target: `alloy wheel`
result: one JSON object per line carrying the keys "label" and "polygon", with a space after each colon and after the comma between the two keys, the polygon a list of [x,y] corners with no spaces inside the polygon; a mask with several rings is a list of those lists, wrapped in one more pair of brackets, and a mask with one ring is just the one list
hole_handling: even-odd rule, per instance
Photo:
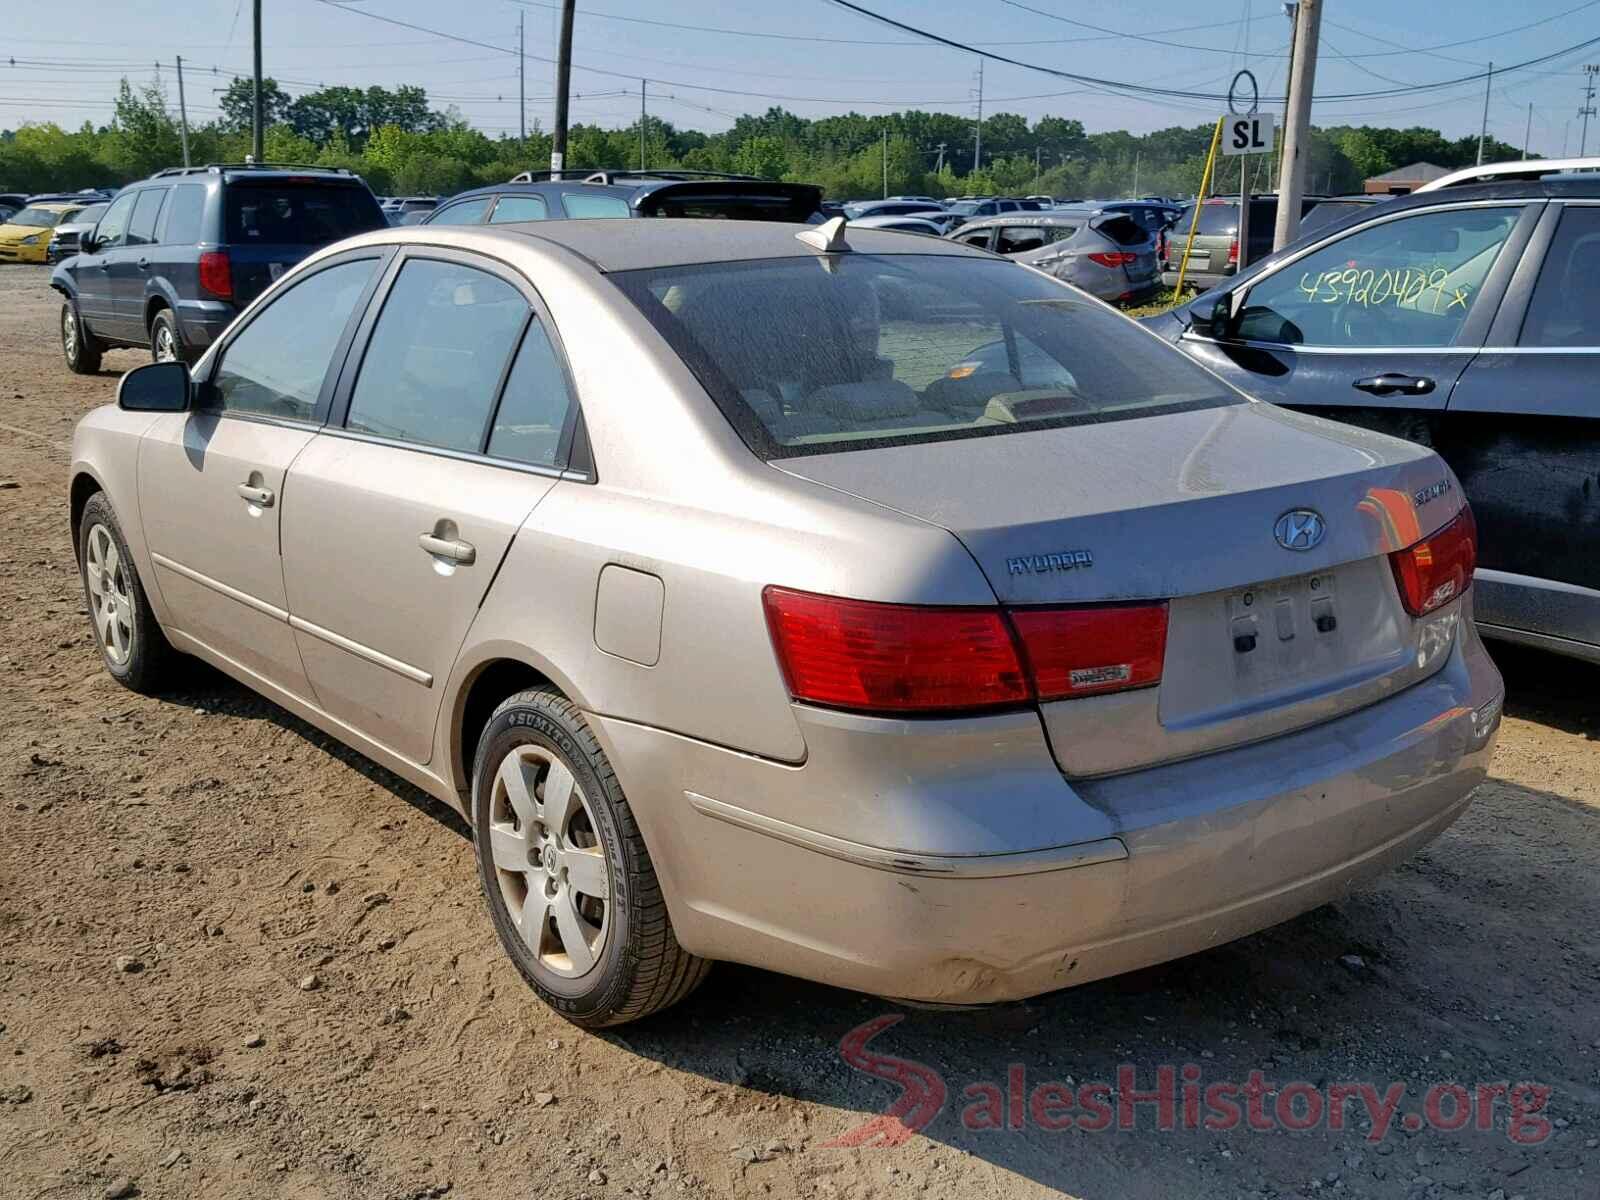
{"label": "alloy wheel", "polygon": [[90,529],[84,569],[93,610],[92,617],[106,655],[118,666],[126,665],[134,651],[133,606],[129,583],[116,542],[106,525],[96,524]]}
{"label": "alloy wheel", "polygon": [[62,325],[63,347],[67,360],[72,361],[76,359],[78,346],[78,333],[76,319],[70,307],[64,307],[63,312]]}
{"label": "alloy wheel", "polygon": [[588,801],[568,766],[543,745],[523,744],[509,752],[494,775],[489,826],[491,854],[502,898],[512,923],[541,968],[564,978],[579,978],[594,968],[605,948],[611,907],[610,873]]}
{"label": "alloy wheel", "polygon": [[158,362],[165,362],[176,361],[179,357],[173,332],[167,324],[160,322],[155,326],[154,348],[153,359]]}

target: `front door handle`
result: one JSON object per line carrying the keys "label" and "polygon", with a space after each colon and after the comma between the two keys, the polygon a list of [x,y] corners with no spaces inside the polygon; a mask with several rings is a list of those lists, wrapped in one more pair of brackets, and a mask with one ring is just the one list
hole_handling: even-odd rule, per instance
{"label": "front door handle", "polygon": [[240,483],[236,489],[239,496],[246,501],[263,508],[273,506],[275,495],[271,489],[246,483]]}
{"label": "front door handle", "polygon": [[432,533],[424,532],[418,537],[418,544],[425,551],[431,555],[449,560],[460,565],[472,565],[475,561],[476,555],[475,548],[467,542],[457,539],[449,539],[436,536]]}
{"label": "front door handle", "polygon": [[148,269],[149,265],[149,258],[142,257],[137,260],[137,264],[140,269]]}
{"label": "front door handle", "polygon": [[1399,393],[1416,396],[1429,394],[1434,390],[1435,384],[1432,378],[1411,376],[1399,373],[1391,372],[1356,380],[1353,385],[1356,389],[1383,396]]}

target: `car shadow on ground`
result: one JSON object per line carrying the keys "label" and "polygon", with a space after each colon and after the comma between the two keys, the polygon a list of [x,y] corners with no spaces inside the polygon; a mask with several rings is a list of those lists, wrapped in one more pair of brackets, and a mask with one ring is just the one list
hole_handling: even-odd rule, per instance
{"label": "car shadow on ground", "polygon": [[467,822],[452,808],[358,752],[200,660],[186,657],[175,685],[161,697],[165,701],[204,709],[208,712],[255,720],[267,720],[301,737],[470,843],[473,835]]}

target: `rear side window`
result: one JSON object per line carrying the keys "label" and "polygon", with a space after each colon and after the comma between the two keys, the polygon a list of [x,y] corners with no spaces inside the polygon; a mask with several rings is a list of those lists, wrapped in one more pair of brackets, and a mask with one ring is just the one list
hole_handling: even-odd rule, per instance
{"label": "rear side window", "polygon": [[226,240],[233,243],[320,245],[388,225],[374,200],[364,187],[232,183],[226,187]]}
{"label": "rear side window", "polygon": [[495,224],[539,220],[545,219],[548,215],[546,202],[542,195],[532,194],[530,195],[505,195],[501,197],[493,212],[490,222]]}
{"label": "rear side window", "polygon": [[565,374],[542,323],[535,318],[529,326],[513,366],[491,430],[487,451],[492,456],[545,467],[557,467],[560,442],[573,403]]}
{"label": "rear side window", "polygon": [[174,188],[163,211],[160,239],[163,244],[193,244],[203,240],[202,223],[207,189],[203,185],[185,184]]}
{"label": "rear side window", "polygon": [[160,211],[169,190],[165,188],[147,188],[138,193],[138,198],[130,222],[126,241],[128,245],[151,244],[155,239],[155,231]]}
{"label": "rear side window", "polygon": [[765,459],[893,444],[999,435],[1241,402],[1186,356],[1057,281],[1009,262],[975,256],[850,254],[823,262],[813,257],[661,268],[609,275],[661,332],[756,453]]}
{"label": "rear side window", "polygon": [[958,235],[957,240],[965,244],[983,248],[987,248],[993,229],[985,228],[971,232]]}
{"label": "rear side window", "polygon": [[1098,231],[1108,237],[1119,245],[1126,246],[1142,245],[1149,240],[1149,233],[1129,216],[1116,216],[1104,220],[1094,228]]}
{"label": "rear side window", "polygon": [[605,194],[587,194],[575,192],[562,193],[562,206],[566,216],[573,219],[594,218],[624,218],[630,216],[629,202],[619,197]]}
{"label": "rear side window", "polygon": [[1553,241],[1541,267],[1518,342],[1522,346],[1545,347],[1600,347],[1600,207],[1571,207],[1563,213]]}
{"label": "rear side window", "polygon": [[373,435],[464,452],[481,452],[502,374],[530,313],[528,304],[514,287],[493,274],[451,262],[413,258],[404,264],[387,297],[373,330],[352,395],[346,427]]}
{"label": "rear side window", "polygon": [[483,196],[449,205],[435,211],[426,223],[432,225],[467,225],[480,223],[493,200],[494,196]]}
{"label": "rear side window", "polygon": [[1076,230],[1073,226],[1057,225],[1041,226],[1010,226],[1001,228],[996,245],[997,252],[1003,254],[1015,254],[1037,249],[1070,238]]}
{"label": "rear side window", "polygon": [[213,380],[216,401],[224,411],[307,420],[311,418],[335,348],[354,309],[376,268],[377,259],[365,259],[332,266],[310,275],[273,299],[226,347]]}

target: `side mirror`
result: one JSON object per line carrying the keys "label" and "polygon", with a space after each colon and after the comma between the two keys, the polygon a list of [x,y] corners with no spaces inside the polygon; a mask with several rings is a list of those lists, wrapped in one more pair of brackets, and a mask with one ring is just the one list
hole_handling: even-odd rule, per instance
{"label": "side mirror", "polygon": [[80,235],[78,246],[78,253],[87,255],[91,255],[98,252],[99,244],[96,238],[96,230],[90,230]]}
{"label": "side mirror", "polygon": [[1215,340],[1226,340],[1232,336],[1233,326],[1233,294],[1227,293],[1217,298],[1207,306],[1204,302],[1199,305],[1201,315],[1197,321],[1198,331]]}
{"label": "side mirror", "polygon": [[191,386],[189,368],[185,363],[170,361],[145,364],[125,374],[119,383],[117,395],[117,406],[125,411],[148,412],[183,412],[190,407]]}

